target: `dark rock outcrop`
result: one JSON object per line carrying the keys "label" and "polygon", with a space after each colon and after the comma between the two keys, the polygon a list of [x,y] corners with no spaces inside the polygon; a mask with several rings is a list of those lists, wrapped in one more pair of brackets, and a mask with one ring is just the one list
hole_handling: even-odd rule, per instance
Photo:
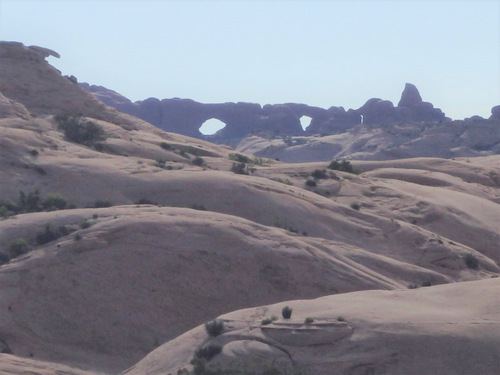
{"label": "dark rock outcrop", "polygon": [[403,92],[400,100],[398,104],[398,108],[399,107],[413,108],[421,104],[423,101],[418,90],[415,85],[408,83],[406,83],[405,88]]}
{"label": "dark rock outcrop", "polygon": [[491,110],[492,115],[491,115],[489,119],[492,120],[500,120],[500,105],[493,107]]}

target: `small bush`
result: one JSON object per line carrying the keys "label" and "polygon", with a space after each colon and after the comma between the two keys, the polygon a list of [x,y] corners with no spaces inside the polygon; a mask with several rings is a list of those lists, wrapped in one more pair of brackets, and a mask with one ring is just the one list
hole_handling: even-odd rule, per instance
{"label": "small bush", "polygon": [[222,350],[222,346],[218,345],[210,344],[209,345],[199,348],[195,351],[194,356],[195,358],[202,359],[209,361],[214,357],[219,354]]}
{"label": "small bush", "polygon": [[97,208],[101,208],[110,207],[112,206],[111,202],[104,200],[98,200],[94,203],[94,207]]}
{"label": "small bush", "polygon": [[315,187],[317,186],[317,182],[315,180],[309,179],[307,181],[306,179],[305,185],[311,187]]}
{"label": "small bush", "polygon": [[288,306],[285,306],[282,310],[282,315],[284,319],[290,319],[292,314],[293,309]]}
{"label": "small bush", "polygon": [[105,140],[104,131],[101,126],[98,125],[91,121],[86,121],[80,115],[66,114],[59,114],[54,117],[60,130],[62,130],[67,140],[80,144],[90,146],[96,142]]}
{"label": "small bush", "polygon": [[86,229],[90,227],[91,225],[91,223],[87,220],[81,221],[79,225],[81,229]]}
{"label": "small bush", "polygon": [[198,166],[203,166],[205,163],[204,159],[201,157],[197,156],[192,160],[192,164]]}
{"label": "small bush", "polygon": [[350,162],[346,160],[338,161],[339,160],[334,160],[328,165],[328,169],[336,170],[344,172],[352,173],[356,174],[360,172],[355,169],[354,169]]}
{"label": "small bush", "polygon": [[165,150],[172,150],[172,146],[169,144],[165,142],[161,142],[160,145],[161,148]]}
{"label": "small bush", "polygon": [[24,254],[28,253],[30,249],[30,247],[28,243],[25,239],[21,238],[20,238],[12,240],[9,244],[9,257],[11,258],[15,258]]}
{"label": "small bush", "polygon": [[353,202],[355,203],[351,203],[350,207],[355,210],[360,210],[361,207],[359,203]]}
{"label": "small bush", "polygon": [[30,155],[34,156],[35,157],[39,155],[39,152],[35,149],[33,149],[29,151]]}
{"label": "small bush", "polygon": [[337,321],[342,322],[346,321],[344,320],[346,319],[342,316],[338,316],[337,319]]}
{"label": "small bush", "polygon": [[204,205],[200,204],[194,204],[189,208],[202,211],[207,211],[207,209]]}
{"label": "small bush", "polygon": [[274,316],[270,317],[269,319],[269,317],[262,320],[261,323],[263,325],[267,325],[272,323],[277,320],[278,320],[278,317],[277,316]]}
{"label": "small bush", "polygon": [[314,319],[310,317],[306,317],[308,318],[305,318],[304,323],[307,324],[312,324],[314,321]]}
{"label": "small bush", "polygon": [[233,163],[231,169],[231,171],[237,174],[239,174],[248,175],[249,173],[248,169],[245,163],[241,162],[237,162],[239,163]]}
{"label": "small bush", "polygon": [[464,261],[468,268],[474,269],[478,269],[479,265],[479,261],[477,257],[473,254],[472,253],[468,253],[463,256]]}
{"label": "small bush", "polygon": [[10,261],[10,257],[9,255],[2,252],[0,252],[0,265],[7,263]]}
{"label": "small bush", "polygon": [[66,208],[67,204],[66,200],[58,194],[50,193],[44,197],[42,204],[42,207],[46,210],[52,211],[53,210],[61,210],[65,208]]}
{"label": "small bush", "polygon": [[67,227],[63,226],[61,226],[57,229],[53,229],[51,225],[47,223],[43,231],[41,232],[36,233],[36,242],[38,245],[42,245],[53,241],[70,233],[70,231]]}
{"label": "small bush", "polygon": [[431,280],[427,280],[422,282],[422,287],[428,287],[432,286],[432,282]]}
{"label": "small bush", "polygon": [[74,238],[74,241],[78,242],[78,241],[82,240],[82,236],[80,234],[76,234]]}
{"label": "small bush", "polygon": [[326,174],[326,170],[316,169],[311,174],[311,176],[315,179],[328,179],[328,175]]}
{"label": "small bush", "polygon": [[231,153],[233,154],[229,154],[229,159],[240,163],[249,163],[252,161],[247,156],[237,153]]}
{"label": "small bush", "polygon": [[146,198],[141,198],[141,199],[135,202],[135,204],[136,204],[143,205],[141,204],[147,205],[145,204],[150,205],[156,205],[156,203],[155,203],[150,200]]}
{"label": "small bush", "polygon": [[219,319],[216,319],[205,323],[205,327],[206,331],[210,336],[215,337],[223,333],[224,329],[224,321]]}

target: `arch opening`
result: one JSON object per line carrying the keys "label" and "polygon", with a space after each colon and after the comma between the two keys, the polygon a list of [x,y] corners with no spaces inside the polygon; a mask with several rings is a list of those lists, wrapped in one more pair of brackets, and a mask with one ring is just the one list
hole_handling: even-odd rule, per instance
{"label": "arch opening", "polygon": [[301,127],[302,127],[305,132],[307,128],[310,124],[312,120],[312,118],[304,115],[300,117],[300,121]]}
{"label": "arch opening", "polygon": [[218,131],[224,128],[226,125],[225,123],[217,119],[213,118],[206,120],[202,125],[199,130],[203,135],[214,135]]}

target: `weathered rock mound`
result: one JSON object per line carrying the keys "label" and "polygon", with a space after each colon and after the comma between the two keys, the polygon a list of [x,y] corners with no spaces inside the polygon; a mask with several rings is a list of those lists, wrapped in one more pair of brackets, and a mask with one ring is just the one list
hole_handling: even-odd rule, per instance
{"label": "weathered rock mound", "polygon": [[[500,278],[475,282],[461,283],[409,291],[375,291],[351,293],[304,301],[287,301],[279,304],[243,310],[221,316],[226,325],[226,332],[215,338],[209,337],[203,327],[199,327],[161,346],[123,374],[130,375],[158,375],[192,367],[189,363],[197,348],[209,345],[218,345],[223,350],[208,361],[207,368],[220,368],[230,372],[243,370],[260,372],[273,370],[277,374],[301,373],[342,375],[355,374],[385,374],[389,375],[438,373],[445,375],[492,374],[497,371],[500,340],[500,315],[496,305]],[[286,305],[293,307],[292,317],[288,320],[281,319],[281,310]],[[274,315],[280,319],[268,325],[263,325],[260,321]],[[304,324],[306,318],[312,319],[312,323]]]}

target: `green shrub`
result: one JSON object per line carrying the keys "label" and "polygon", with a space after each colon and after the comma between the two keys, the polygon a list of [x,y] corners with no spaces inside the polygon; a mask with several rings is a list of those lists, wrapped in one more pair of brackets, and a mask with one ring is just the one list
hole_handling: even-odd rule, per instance
{"label": "green shrub", "polygon": [[344,320],[346,319],[342,316],[338,316],[337,319],[337,321],[342,322],[346,321]]}
{"label": "green shrub", "polygon": [[333,160],[328,166],[329,169],[343,171],[343,172],[354,173],[356,174],[360,172],[355,169],[354,169],[350,162],[346,160],[339,161],[337,160]]}
{"label": "green shrub", "polygon": [[306,317],[308,318],[305,318],[304,323],[307,324],[312,324],[314,321],[314,319],[310,317]]}
{"label": "green shrub", "polygon": [[29,151],[30,155],[34,156],[35,157],[39,155],[39,152],[35,149],[33,149]]}
{"label": "green shrub", "polygon": [[468,268],[474,269],[478,269],[479,265],[479,261],[477,257],[472,253],[468,253],[463,256],[463,259]]}
{"label": "green shrub", "polygon": [[34,212],[41,211],[41,200],[38,189],[26,195],[23,190],[19,192],[19,197],[18,212]]}
{"label": "green shrub", "polygon": [[0,252],[0,265],[7,263],[10,261],[10,257],[9,255],[2,252]]}
{"label": "green shrub", "polygon": [[81,221],[79,225],[81,229],[86,229],[90,227],[91,225],[91,223],[87,220]]}
{"label": "green shrub", "polygon": [[165,150],[172,150],[172,146],[169,144],[165,142],[161,142],[160,145],[161,148]]}
{"label": "green shrub", "polygon": [[136,204],[143,205],[141,204],[147,205],[145,204],[150,205],[156,205],[156,203],[155,203],[150,200],[146,198],[141,198],[141,199],[135,202],[135,204]]}
{"label": "green shrub", "polygon": [[189,208],[202,211],[207,211],[207,209],[204,205],[200,204],[194,204]]}
{"label": "green shrub", "polygon": [[315,180],[309,179],[308,180],[307,179],[305,183],[307,187],[308,186],[311,187],[315,187],[317,186],[317,182]]}
{"label": "green shrub", "polygon": [[353,202],[355,203],[351,203],[350,207],[355,210],[360,210],[361,207],[359,203]]}
{"label": "green shrub", "polygon": [[204,159],[202,157],[196,156],[192,161],[191,163],[194,165],[199,166],[203,166],[205,163]]}
{"label": "green shrub", "polygon": [[285,306],[282,310],[282,315],[284,319],[290,319],[292,314],[293,309],[288,306]]}
{"label": "green shrub", "polygon": [[110,207],[112,206],[111,202],[104,200],[97,200],[96,202],[95,200],[94,207],[97,208],[101,208]]}
{"label": "green shrub", "polygon": [[28,243],[25,239],[21,238],[20,238],[12,240],[9,244],[9,257],[11,258],[15,258],[24,254],[28,253],[30,249],[30,247]]}
{"label": "green shrub", "polygon": [[219,354],[222,350],[222,346],[218,345],[210,344],[203,347],[197,349],[194,354],[194,357],[200,359],[204,359],[208,361],[209,361],[214,357]]}
{"label": "green shrub", "polygon": [[57,123],[60,130],[62,130],[67,140],[83,145],[90,146],[96,142],[101,141],[105,139],[104,130],[98,125],[91,121],[86,121],[80,115],[66,114],[60,114],[53,117]]}
{"label": "green shrub", "polygon": [[311,176],[315,179],[328,179],[328,175],[326,174],[326,170],[316,169],[311,174]]}
{"label": "green shrub", "polygon": [[67,235],[70,231],[64,226],[62,226],[54,230],[50,224],[46,224],[46,225],[43,231],[36,233],[36,242],[38,245],[42,245],[53,241],[63,236]]}
{"label": "green shrub", "polygon": [[67,204],[66,200],[58,194],[50,193],[45,196],[45,197],[42,203],[42,207],[46,210],[61,210],[65,208],[66,208]]}
{"label": "green shrub", "polygon": [[237,153],[231,153],[233,154],[229,154],[229,159],[240,163],[250,163],[251,161],[251,159],[244,155]]}
{"label": "green shrub", "polygon": [[206,331],[210,336],[215,337],[223,333],[224,329],[224,321],[219,319],[214,319],[216,320],[209,321],[205,323],[205,327]]}
{"label": "green shrub", "polygon": [[231,169],[231,171],[237,174],[239,174],[248,175],[249,173],[248,169],[245,163],[241,162],[237,162],[239,163],[233,163]]}

